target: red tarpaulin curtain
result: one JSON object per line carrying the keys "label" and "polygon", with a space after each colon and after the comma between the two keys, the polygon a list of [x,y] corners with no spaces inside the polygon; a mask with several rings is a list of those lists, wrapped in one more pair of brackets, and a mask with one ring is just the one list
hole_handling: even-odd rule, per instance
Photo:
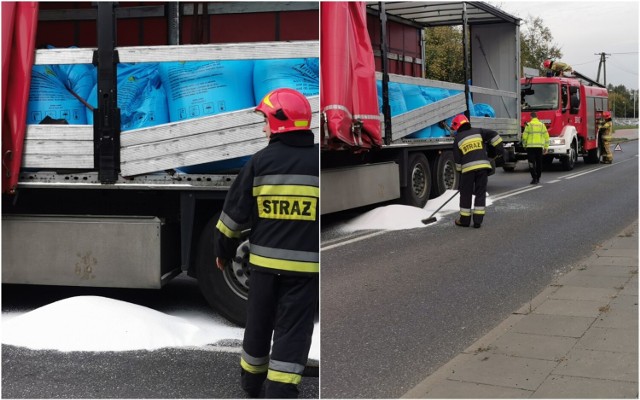
{"label": "red tarpaulin curtain", "polygon": [[[323,132],[323,142],[329,147],[339,147],[345,144],[359,148],[369,148],[382,145],[382,143],[375,75],[375,65],[373,52],[366,24],[366,8],[364,2],[322,2],[321,7],[321,107],[326,117],[326,125],[328,132]],[[363,133],[359,136],[353,134],[351,127],[353,119],[363,121]]]}
{"label": "red tarpaulin curtain", "polygon": [[35,41],[38,12],[38,2],[2,2],[2,192],[13,192],[17,184],[22,157],[23,146],[26,129],[26,113],[31,81],[31,71],[35,54]]}

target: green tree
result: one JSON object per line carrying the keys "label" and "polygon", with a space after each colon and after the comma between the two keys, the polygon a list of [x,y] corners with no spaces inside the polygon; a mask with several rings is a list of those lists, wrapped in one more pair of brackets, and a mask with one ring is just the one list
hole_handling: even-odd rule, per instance
{"label": "green tree", "polygon": [[430,79],[458,83],[464,83],[463,55],[462,40],[462,32],[461,27],[442,26],[430,28],[425,30],[425,78]]}
{"label": "green tree", "polygon": [[543,20],[539,17],[534,17],[529,15],[523,21],[520,28],[521,58],[521,66],[539,69],[542,62],[546,59],[557,59],[562,57],[562,51],[553,42],[553,37],[549,28],[545,26]]}
{"label": "green tree", "polygon": [[609,95],[609,107],[612,112],[613,117],[624,118],[632,118],[638,115],[637,110],[634,115],[634,105],[637,109],[638,103],[637,93],[634,103],[634,90],[629,90],[623,85],[619,85],[615,86],[610,83],[607,87]]}

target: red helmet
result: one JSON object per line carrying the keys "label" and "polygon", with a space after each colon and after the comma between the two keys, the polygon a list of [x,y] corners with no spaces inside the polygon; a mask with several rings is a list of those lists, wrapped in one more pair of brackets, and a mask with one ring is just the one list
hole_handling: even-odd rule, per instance
{"label": "red helmet", "polygon": [[611,113],[610,111],[606,111],[604,112],[603,113],[603,117],[606,119],[611,119]]}
{"label": "red helmet", "polygon": [[298,130],[309,130],[312,116],[310,104],[304,95],[295,90],[287,88],[283,88],[274,90],[267,94],[254,111],[263,113],[267,119],[270,129],[273,134]]}
{"label": "red helmet", "polygon": [[464,114],[460,114],[456,116],[452,119],[451,125],[451,129],[455,131],[456,131],[464,124],[468,124],[469,122],[465,115]]}
{"label": "red helmet", "polygon": [[551,66],[551,60],[547,59],[545,61],[544,59],[543,66],[546,68],[550,68]]}

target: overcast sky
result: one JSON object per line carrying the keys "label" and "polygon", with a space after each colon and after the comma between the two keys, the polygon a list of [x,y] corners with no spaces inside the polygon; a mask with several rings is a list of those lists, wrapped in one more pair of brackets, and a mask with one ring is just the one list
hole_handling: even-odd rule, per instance
{"label": "overcast sky", "polygon": [[[527,1],[503,0],[489,3],[516,17],[524,19],[529,15],[542,18],[545,26],[550,29],[556,46],[560,48],[563,55],[561,60],[570,64],[574,69],[587,76],[596,79],[600,56],[595,54],[603,52],[610,54],[606,59],[607,84],[625,85],[627,89],[638,89],[639,52],[639,33],[638,26],[640,18],[638,1],[559,1],[551,2],[541,1],[537,2]],[[599,80],[603,82],[603,71]]]}

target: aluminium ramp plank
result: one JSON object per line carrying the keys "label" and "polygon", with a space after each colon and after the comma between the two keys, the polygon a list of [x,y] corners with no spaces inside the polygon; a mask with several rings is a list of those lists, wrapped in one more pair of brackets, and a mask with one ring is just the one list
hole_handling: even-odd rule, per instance
{"label": "aluminium ramp plank", "polygon": [[76,169],[92,169],[94,165],[93,148],[93,126],[89,125],[27,125],[21,168],[53,168]]}
{"label": "aluminium ramp plank", "polygon": [[392,141],[398,140],[415,132],[444,120],[455,115],[466,111],[465,97],[464,92],[444,99],[391,118],[392,130]]}
{"label": "aluminium ramp plank", "polygon": [[[154,127],[123,132],[121,138],[121,171],[123,176],[130,176],[235,158],[250,155],[265,147],[266,141],[263,131],[263,118],[253,112],[253,108],[196,119],[161,125]],[[311,126],[318,142],[319,116],[319,96],[309,97],[313,114]]]}

